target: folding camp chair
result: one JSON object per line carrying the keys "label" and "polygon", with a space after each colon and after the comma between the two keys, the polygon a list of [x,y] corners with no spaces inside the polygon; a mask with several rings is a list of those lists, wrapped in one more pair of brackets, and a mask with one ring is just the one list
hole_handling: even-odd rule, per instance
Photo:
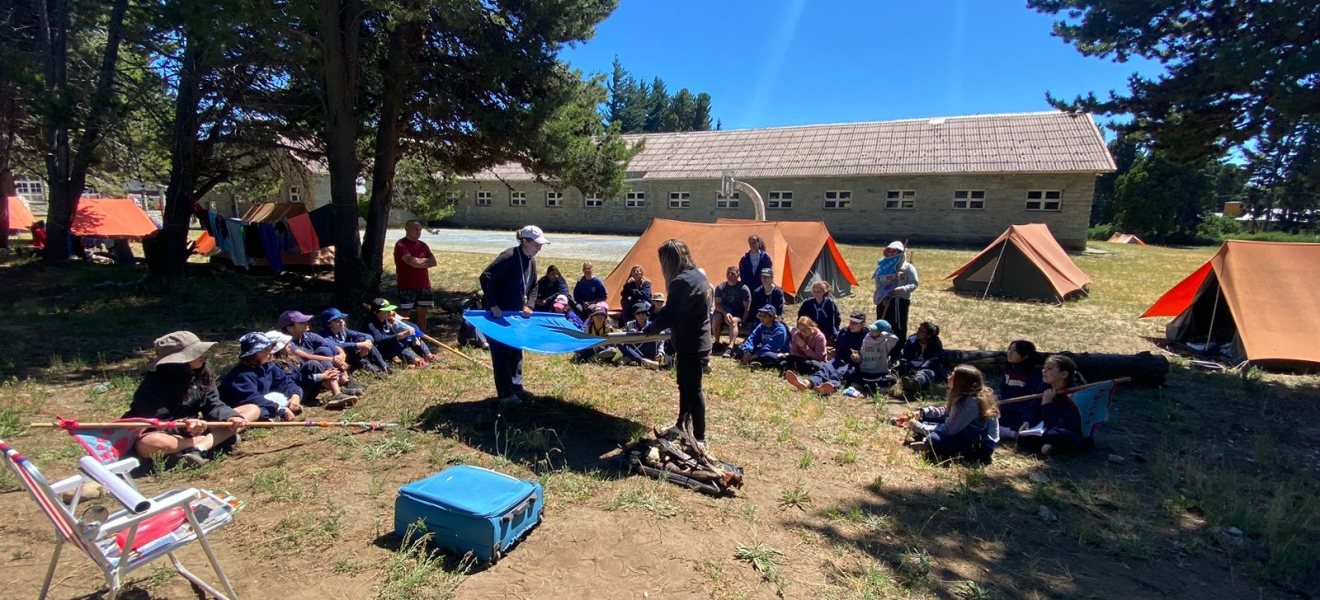
{"label": "folding camp chair", "polygon": [[[103,521],[81,522],[74,516],[79,504],[83,485],[94,480],[85,474],[75,475],[49,485],[31,462],[0,439],[0,449],[6,465],[11,469],[56,528],[56,546],[38,599],[45,600],[64,543],[69,542],[84,552],[101,569],[109,587],[108,600],[114,600],[120,592],[126,575],[164,556],[168,556],[177,572],[191,582],[199,594],[203,590],[222,600],[231,600],[237,597],[206,537],[210,533],[232,521],[234,513],[243,505],[236,500],[199,489],[173,490],[139,502],[123,496],[112,485],[105,488],[122,505],[139,504],[140,512],[121,510],[105,517]],[[195,541],[200,543],[228,595],[222,593],[187,570],[175,555],[176,550]],[[102,481],[123,476],[137,466],[138,461],[131,458],[103,466],[92,461],[92,467],[99,469]],[[73,493],[68,501],[61,500],[61,494]]]}

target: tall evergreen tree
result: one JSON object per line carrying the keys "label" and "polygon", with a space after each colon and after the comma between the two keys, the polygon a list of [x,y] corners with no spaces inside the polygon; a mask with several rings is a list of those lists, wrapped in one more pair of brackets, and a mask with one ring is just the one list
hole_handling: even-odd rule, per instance
{"label": "tall evergreen tree", "polygon": [[1155,150],[1138,155],[1130,169],[1116,180],[1113,205],[1115,223],[1121,230],[1159,241],[1189,241],[1194,234],[1204,215],[1215,206],[1215,181],[1212,171],[1218,164],[1215,159],[1205,159],[1191,165],[1181,165],[1169,160],[1161,151]]}
{"label": "tall evergreen tree", "polygon": [[664,81],[658,76],[651,82],[646,102],[646,115],[643,131],[649,133],[665,131],[664,127],[666,115],[669,110],[670,99]]}
{"label": "tall evergreen tree", "polygon": [[712,129],[711,116],[711,96],[703,91],[696,96],[694,113],[690,125],[690,130],[701,131],[708,131]]}

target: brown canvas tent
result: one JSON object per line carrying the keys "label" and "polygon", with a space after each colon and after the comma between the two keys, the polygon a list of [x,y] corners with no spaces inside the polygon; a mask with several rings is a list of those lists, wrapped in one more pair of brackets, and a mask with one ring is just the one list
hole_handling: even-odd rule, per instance
{"label": "brown canvas tent", "polygon": [[1144,313],[1142,317],[1176,317],[1165,327],[1168,340],[1202,345],[1209,341],[1227,346],[1231,359],[1281,367],[1313,367],[1320,363],[1320,345],[1316,344],[1315,336],[1320,330],[1320,250],[1320,244],[1243,241],[1227,241],[1210,261],[1172,288]]}
{"label": "brown canvas tent", "polygon": [[705,269],[713,285],[723,281],[725,268],[736,265],[747,249],[747,237],[760,234],[775,265],[775,282],[784,289],[786,295],[802,298],[810,295],[810,285],[820,278],[829,281],[838,296],[846,296],[857,283],[822,222],[784,222],[722,219],[715,223],[699,223],[661,219],[654,219],[617,267],[605,278],[609,305],[619,309],[620,295],[633,265],[641,265],[646,276],[652,280],[653,292],[666,291],[657,255],[658,247],[667,239],[680,239],[687,244],[697,265]]}
{"label": "brown canvas tent", "polygon": [[[273,202],[256,204],[249,208],[240,219],[246,223],[264,223],[275,224],[295,216],[308,213],[306,206],[301,202]],[[326,247],[310,253],[286,252],[282,255],[282,260],[285,265],[320,266],[329,266],[334,264],[334,247]],[[268,261],[263,257],[251,257],[253,265],[267,265]]]}
{"label": "brown canvas tent", "polygon": [[998,295],[1030,299],[1062,301],[1072,295],[1084,293],[1091,280],[1068,256],[1045,224],[1027,224],[1011,226],[972,260],[945,278],[953,278],[955,290],[986,295]]}
{"label": "brown canvas tent", "polygon": [[1137,236],[1133,234],[1115,233],[1107,240],[1110,243],[1145,245],[1143,241]]}

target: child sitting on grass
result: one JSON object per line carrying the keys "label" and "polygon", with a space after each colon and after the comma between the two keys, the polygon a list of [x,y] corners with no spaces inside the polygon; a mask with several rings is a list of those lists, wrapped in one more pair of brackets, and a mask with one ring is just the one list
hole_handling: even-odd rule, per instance
{"label": "child sitting on grass", "polygon": [[812,318],[805,316],[800,316],[790,338],[789,353],[782,363],[782,370],[790,370],[802,375],[809,375],[815,372],[827,358],[827,340],[824,333]]}
{"label": "child sitting on grass", "polygon": [[[664,360],[660,342],[654,341],[634,344],[624,344],[619,347],[624,354],[622,361],[624,365],[639,364],[648,369],[655,370],[659,368]],[[632,334],[639,334],[644,331],[648,323],[650,311],[650,303],[640,302],[633,307],[634,319],[626,325],[626,332]]]}
{"label": "child sitting on grass", "polygon": [[897,369],[900,379],[893,391],[895,396],[914,395],[945,377],[945,369],[942,363],[943,349],[939,326],[927,321],[921,323],[914,334],[909,337],[903,348]]}
{"label": "child sitting on grass", "polygon": [[[616,346],[598,346],[576,351],[574,358],[575,362],[591,362],[614,363],[622,359],[622,353]],[[605,337],[612,333],[613,329],[609,323],[607,305],[602,301],[593,307],[586,325],[585,332],[591,335]]]}
{"label": "child sitting on grass", "polygon": [[[1003,369],[1003,380],[999,387],[999,397],[1001,401],[1043,392],[1046,387],[1041,375],[1044,358],[1037,350],[1032,342],[1025,340],[1016,340],[1009,344]],[[1016,439],[1018,430],[1041,421],[1041,399],[1034,399],[1029,401],[1002,405],[1000,418],[1001,436],[1006,439]]]}
{"label": "child sitting on grass", "polygon": [[1067,356],[1053,355],[1045,360],[1042,372],[1043,382],[1050,387],[1043,392],[1041,400],[1041,423],[1037,426],[1044,431],[1038,436],[1019,433],[1019,448],[1039,452],[1044,455],[1075,452],[1086,448],[1091,441],[1083,437],[1081,415],[1076,405],[1064,390],[1081,385],[1084,381],[1078,372],[1075,361]]}
{"label": "child sitting on grass", "polygon": [[988,463],[999,440],[998,407],[994,393],[985,387],[982,373],[973,366],[964,364],[957,366],[949,376],[946,404],[942,407],[927,407],[919,410],[919,419],[907,422],[920,443],[939,460],[959,457]]}
{"label": "child sitting on grass", "polygon": [[845,382],[851,386],[844,392],[851,396],[869,395],[884,387],[892,385],[894,381],[890,374],[889,354],[899,341],[886,320],[877,320],[869,325],[858,352],[856,366],[846,363],[839,365],[837,361],[823,365],[825,367],[805,379],[790,371],[785,375],[789,383],[800,390],[813,389],[821,395],[829,395]]}
{"label": "child sitting on grass", "polygon": [[777,319],[778,314],[772,304],[766,304],[756,312],[759,323],[739,348],[738,357],[742,364],[749,366],[753,369],[766,368],[777,368],[783,354],[789,350],[789,334],[786,326]]}
{"label": "child sitting on grass", "polygon": [[320,391],[324,389],[332,395],[325,403],[324,407],[331,410],[348,408],[358,403],[359,397],[355,394],[346,392],[341,386],[343,373],[334,367],[322,369],[311,368],[292,351],[291,336],[279,331],[266,331],[265,336],[275,344],[273,349],[273,362],[283,369],[287,376],[294,380],[301,388],[303,401],[315,400]]}

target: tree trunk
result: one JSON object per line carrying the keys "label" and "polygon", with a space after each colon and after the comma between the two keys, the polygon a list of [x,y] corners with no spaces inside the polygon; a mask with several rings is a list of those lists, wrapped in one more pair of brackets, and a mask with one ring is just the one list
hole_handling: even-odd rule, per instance
{"label": "tree trunk", "polygon": [[354,109],[357,92],[358,53],[361,11],[360,1],[354,0],[320,0],[321,69],[324,85],[322,92],[326,119],[325,137],[331,186],[335,250],[335,288],[340,301],[351,302],[360,300],[364,291],[358,222],[356,183],[361,168],[356,154],[357,120]]}
{"label": "tree trunk", "polygon": [[199,107],[201,95],[200,85],[201,81],[200,47],[202,43],[190,27],[183,30],[184,51],[178,75],[178,84],[172,133],[171,166],[166,192],[162,229],[154,242],[143,244],[152,277],[176,277],[183,275],[188,256],[188,227],[193,211],[194,192],[198,178]]}
{"label": "tree trunk", "polygon": [[[1062,352],[1058,354],[1072,358],[1077,363],[1078,369],[1087,381],[1098,381],[1130,376],[1134,384],[1152,387],[1158,387],[1164,384],[1169,368],[1169,362],[1165,357],[1147,352],[1143,352],[1133,355],[1097,353],[1080,353]],[[942,361],[947,365],[970,364],[982,370],[999,371],[1006,360],[1006,351],[944,350]]]}
{"label": "tree trunk", "polygon": [[409,21],[400,24],[390,35],[380,119],[376,132],[374,161],[372,167],[372,186],[363,247],[363,262],[365,266],[369,296],[378,295],[383,266],[389,211],[392,205],[397,164],[401,157],[399,143],[403,105],[411,72],[407,46],[417,30],[417,23]]}
{"label": "tree trunk", "polygon": [[9,228],[10,216],[8,210],[9,203],[7,199],[15,194],[13,173],[8,165],[9,159],[7,155],[0,158],[0,248],[9,249]]}
{"label": "tree trunk", "polygon": [[[95,90],[87,116],[81,124],[72,122],[66,111],[55,111],[66,115],[46,118],[45,142],[49,185],[47,228],[48,240],[44,257],[47,262],[62,263],[68,259],[71,238],[69,227],[85,185],[92,154],[103,138],[103,128],[110,107],[128,0],[115,0],[106,31],[106,44]],[[45,66],[47,101],[52,110],[71,104],[67,67],[70,0],[49,0],[40,7],[41,37]],[[69,129],[81,129],[77,152],[73,152]]]}

